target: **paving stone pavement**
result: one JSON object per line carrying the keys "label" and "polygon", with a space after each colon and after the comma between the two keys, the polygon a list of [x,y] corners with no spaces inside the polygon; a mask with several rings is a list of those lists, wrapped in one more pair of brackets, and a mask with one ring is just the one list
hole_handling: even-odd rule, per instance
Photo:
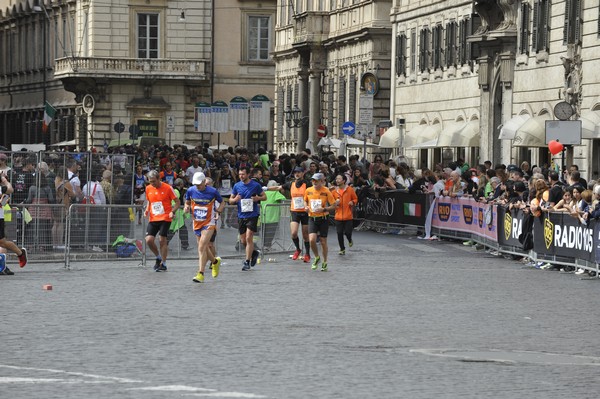
{"label": "paving stone pavement", "polygon": [[[519,263],[447,241],[423,241],[411,236],[355,232],[355,246],[339,257],[335,232],[331,230],[329,272],[310,271],[310,265],[292,261],[285,255],[270,255],[276,262],[264,261],[251,272],[241,272],[240,260],[226,259],[218,280],[207,275],[205,284],[193,284],[196,261],[171,261],[167,273],[156,273],[133,262],[74,262],[68,272],[59,264],[32,263],[23,269],[11,264],[16,276],[0,276],[1,309],[0,398],[171,398],[188,397],[259,398],[596,398],[599,390],[600,350],[598,343],[599,281],[583,280],[573,275],[525,268]],[[44,284],[52,284],[53,291],[42,290]]]}

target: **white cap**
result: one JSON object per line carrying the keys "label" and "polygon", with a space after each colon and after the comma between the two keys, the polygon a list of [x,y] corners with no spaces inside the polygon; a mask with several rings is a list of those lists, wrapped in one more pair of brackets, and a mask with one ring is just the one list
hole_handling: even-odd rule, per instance
{"label": "white cap", "polygon": [[192,184],[195,184],[193,185],[202,184],[205,180],[206,178],[203,172],[197,172],[193,175]]}

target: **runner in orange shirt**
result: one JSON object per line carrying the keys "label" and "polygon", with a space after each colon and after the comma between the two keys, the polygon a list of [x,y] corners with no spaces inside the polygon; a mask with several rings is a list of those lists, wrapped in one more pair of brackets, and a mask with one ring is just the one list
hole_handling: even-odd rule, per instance
{"label": "runner in orange shirt", "polygon": [[358,203],[358,199],[354,189],[346,184],[345,176],[340,174],[336,176],[335,181],[337,188],[331,192],[338,205],[335,212],[336,227],[339,246],[340,248],[339,255],[345,255],[344,234],[347,238],[349,243],[349,247],[353,246],[352,234],[353,230],[353,207]]}
{"label": "runner in orange shirt", "polygon": [[[151,170],[147,175],[149,183],[145,190],[146,194],[147,205],[143,215],[150,218],[145,238],[147,245],[156,257],[156,262],[154,268],[155,272],[167,271],[166,263],[168,252],[168,246],[167,237],[174,214],[181,204],[173,189],[169,184],[161,182],[159,173],[155,170]],[[159,237],[160,251],[155,242],[155,238],[158,233]]]}
{"label": "runner in orange shirt", "polygon": [[315,256],[311,269],[316,270],[321,260],[318,249],[317,242],[317,234],[320,234],[320,241],[323,253],[322,271],[327,271],[327,259],[328,253],[327,238],[329,226],[329,213],[335,210],[337,203],[328,188],[324,187],[324,175],[319,172],[312,175],[312,182],[313,186],[306,189],[304,196],[304,200],[307,206],[309,219],[309,239],[312,250]]}
{"label": "runner in orange shirt", "polygon": [[296,249],[292,256],[292,260],[297,260],[300,256],[302,252],[298,235],[300,224],[302,231],[302,238],[304,242],[305,253],[302,258],[305,263],[310,262],[310,249],[308,229],[309,220],[304,199],[304,195],[307,188],[311,186],[311,182],[304,179],[304,169],[298,166],[293,169],[295,180],[285,185],[284,188],[290,190],[291,201],[290,217],[291,215],[290,228],[291,237]]}

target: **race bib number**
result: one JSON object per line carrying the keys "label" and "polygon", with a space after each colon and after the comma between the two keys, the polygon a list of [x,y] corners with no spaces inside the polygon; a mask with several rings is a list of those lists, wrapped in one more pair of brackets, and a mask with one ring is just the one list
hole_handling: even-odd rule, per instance
{"label": "race bib number", "polygon": [[195,221],[206,221],[208,213],[208,209],[209,208],[205,207],[195,206],[193,212],[193,216]]}
{"label": "race bib number", "polygon": [[320,199],[311,199],[310,202],[310,208],[312,212],[316,212],[316,209],[318,209],[322,208],[322,200]]}
{"label": "race bib number", "polygon": [[165,213],[165,210],[162,202],[155,202],[151,203],[151,208],[152,214],[157,216]]}
{"label": "race bib number", "polygon": [[248,212],[252,212],[253,210],[253,200],[251,199],[242,199],[241,202],[241,212],[245,213]]}
{"label": "race bib number", "polygon": [[222,188],[227,190],[231,188],[231,180],[229,179],[224,179],[226,180],[222,180]]}
{"label": "race bib number", "polygon": [[301,197],[294,197],[293,200],[293,209],[296,210],[305,210],[305,203],[303,198]]}

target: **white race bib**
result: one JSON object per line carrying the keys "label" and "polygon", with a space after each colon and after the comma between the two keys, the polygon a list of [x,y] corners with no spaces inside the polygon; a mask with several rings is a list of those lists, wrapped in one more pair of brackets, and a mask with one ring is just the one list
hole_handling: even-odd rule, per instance
{"label": "white race bib", "polygon": [[208,208],[204,207],[196,206],[193,210],[193,216],[195,221],[206,221],[208,212]]}
{"label": "white race bib", "polygon": [[153,215],[161,215],[165,213],[165,210],[162,202],[155,202],[151,203],[151,210]]}
{"label": "white race bib", "polygon": [[241,202],[241,212],[245,213],[248,212],[252,212],[253,210],[253,201],[250,197],[250,199],[242,199]]}
{"label": "white race bib", "polygon": [[303,197],[294,197],[292,202],[294,211],[295,210],[305,210],[306,207],[305,204]]}
{"label": "white race bib", "polygon": [[222,188],[227,190],[231,188],[231,180],[229,179],[225,179],[221,181],[222,185]]}
{"label": "white race bib", "polygon": [[317,213],[316,210],[322,208],[322,200],[320,199],[311,199],[310,202],[310,208],[312,212]]}

